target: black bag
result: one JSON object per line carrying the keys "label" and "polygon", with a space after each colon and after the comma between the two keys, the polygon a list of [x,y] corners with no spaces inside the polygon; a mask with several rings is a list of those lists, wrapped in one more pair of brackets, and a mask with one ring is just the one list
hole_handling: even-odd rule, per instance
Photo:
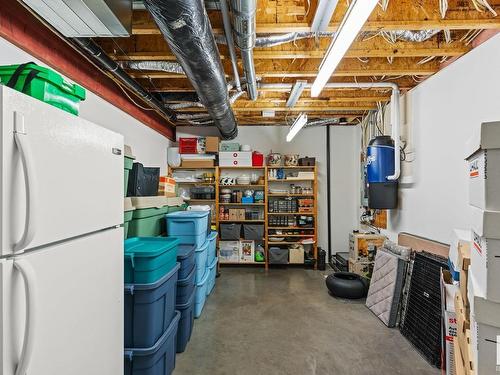
{"label": "black bag", "polygon": [[134,163],[131,171],[129,179],[127,192],[127,196],[141,197],[142,196],[157,196],[159,187],[160,168],[152,167],[145,167],[140,163]]}

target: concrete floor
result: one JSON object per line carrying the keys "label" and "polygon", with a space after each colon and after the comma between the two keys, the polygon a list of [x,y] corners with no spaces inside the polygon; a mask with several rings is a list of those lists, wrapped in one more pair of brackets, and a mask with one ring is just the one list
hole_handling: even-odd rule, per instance
{"label": "concrete floor", "polygon": [[249,268],[223,268],[214,291],[208,300],[202,315],[195,323],[193,335],[186,351],[178,356],[174,375],[284,375],[403,374],[436,375],[440,372],[428,364],[400,333],[398,329],[389,329],[360,302],[346,301],[330,297],[325,286],[324,277],[328,273],[299,269],[274,269],[266,273],[263,269]]}

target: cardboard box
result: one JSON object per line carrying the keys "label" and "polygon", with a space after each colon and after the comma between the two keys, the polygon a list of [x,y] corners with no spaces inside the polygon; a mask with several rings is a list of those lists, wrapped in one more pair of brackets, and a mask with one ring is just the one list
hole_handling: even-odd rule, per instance
{"label": "cardboard box", "polygon": [[465,337],[466,330],[470,329],[470,318],[469,312],[465,306],[462,298],[461,293],[457,292],[455,296],[455,306],[454,306],[457,323],[457,337]]}
{"label": "cardboard box", "polygon": [[289,248],[289,263],[292,264],[304,264],[305,257],[305,253],[303,248],[302,247],[296,248],[291,248],[293,247]]}
{"label": "cardboard box", "polygon": [[209,168],[214,167],[214,160],[196,159],[183,159],[182,162],[181,166],[184,168]]}
{"label": "cardboard box", "polygon": [[487,123],[482,123],[479,129],[474,134],[467,144],[467,157],[469,184],[469,203],[474,206],[485,210],[500,211],[500,122],[491,122]]}
{"label": "cardboard box", "polygon": [[236,220],[241,220],[241,221],[246,219],[246,210],[244,209],[238,209],[238,213],[237,215],[238,219]]}
{"label": "cardboard box", "polygon": [[349,259],[349,272],[352,272],[364,277],[369,278],[371,278],[373,271],[374,266],[374,262],[362,262],[354,261],[353,259]]}
{"label": "cardboard box", "polygon": [[176,191],[177,185],[175,180],[174,179],[167,176],[160,176],[159,185],[159,190],[158,195],[161,195],[167,197],[175,197],[176,195]]}
{"label": "cardboard box", "polygon": [[450,271],[452,271],[452,275],[454,280],[459,281],[460,270],[459,261],[459,253],[463,247],[469,248],[470,250],[470,245],[472,238],[470,229],[454,229],[452,233],[450,244],[450,248],[448,262]]}
{"label": "cardboard box", "polygon": [[454,348],[453,353],[454,351],[454,356],[455,374],[458,375],[467,375],[464,361],[459,344],[458,340],[455,340],[453,344]]}
{"label": "cardboard box", "polygon": [[218,257],[220,263],[239,263],[239,253],[240,245],[239,241],[219,241],[219,259]]}
{"label": "cardboard box", "polygon": [[458,291],[457,287],[454,283],[450,272],[446,270],[442,270],[440,278],[441,297],[442,305],[442,310],[444,334],[443,348],[442,349],[445,354],[445,366],[447,375],[455,375],[454,354],[454,341],[457,335],[457,322],[454,304],[454,298]]}
{"label": "cardboard box", "polygon": [[252,167],[252,152],[244,152],[240,151],[228,152],[224,152],[220,151],[219,154],[219,166],[226,167]]}
{"label": "cardboard box", "polygon": [[240,249],[239,254],[241,263],[246,263],[250,262],[251,263],[255,262],[255,242],[252,240],[241,240],[240,243]]}
{"label": "cardboard box", "polygon": [[205,139],[205,152],[210,153],[218,153],[219,149],[219,137],[209,136],[208,135]]}
{"label": "cardboard box", "polygon": [[349,238],[349,242],[350,258],[355,262],[373,262],[375,253],[374,252],[370,253],[369,248],[373,246],[380,249],[383,245],[386,238],[385,236],[376,234],[350,233]]}

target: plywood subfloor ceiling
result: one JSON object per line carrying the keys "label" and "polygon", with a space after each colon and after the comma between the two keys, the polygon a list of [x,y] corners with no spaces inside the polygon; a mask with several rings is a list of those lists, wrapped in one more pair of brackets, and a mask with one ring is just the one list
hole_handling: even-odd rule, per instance
{"label": "plywood subfloor ceiling", "polygon": [[[403,91],[410,89],[440,70],[445,63],[470,51],[478,31],[500,29],[500,16],[495,17],[491,11],[475,7],[476,3],[471,0],[448,0],[448,9],[443,19],[438,0],[386,0],[387,9],[377,7],[329,82],[370,82],[385,81],[396,82]],[[368,111],[389,100],[390,92],[376,89],[337,89],[323,91],[319,98],[311,98],[307,89],[293,108],[285,107],[290,92],[283,90],[260,90],[258,101],[250,101],[244,95],[232,105],[240,125],[282,125],[302,112],[308,113],[310,119],[345,118],[353,125]],[[298,80],[314,81],[319,65],[330,42],[330,38],[313,38],[295,41],[274,47],[254,48],[254,58],[257,75],[263,83],[293,83]],[[134,10],[133,34],[130,38],[100,39],[98,43],[116,60],[154,60],[177,61],[147,11]],[[309,30],[317,7],[317,0],[258,0],[257,23],[257,36]],[[159,72],[129,71],[149,91],[186,94],[194,91],[188,79],[182,74]],[[382,32],[394,30],[432,30],[442,30],[424,42],[393,41]],[[348,0],[340,0],[330,23],[329,31],[335,31],[348,8]],[[232,78],[232,70],[226,45],[218,45],[228,82]],[[214,33],[223,34],[221,15],[218,10],[209,10],[209,15]],[[192,107],[178,110],[182,113],[204,113],[204,108]],[[500,15],[500,0],[489,0],[492,9]],[[262,111],[275,110],[275,118],[263,117]],[[239,58],[240,75],[243,76],[243,69]],[[450,31],[447,38],[443,30]]]}

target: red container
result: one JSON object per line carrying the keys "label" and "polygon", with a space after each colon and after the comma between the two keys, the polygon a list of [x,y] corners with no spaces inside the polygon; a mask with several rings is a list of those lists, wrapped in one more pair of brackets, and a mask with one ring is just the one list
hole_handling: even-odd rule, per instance
{"label": "red container", "polygon": [[197,138],[191,137],[193,138],[179,138],[179,153],[182,154],[194,154],[198,153],[198,138]]}
{"label": "red container", "polygon": [[255,151],[252,154],[252,166],[260,167],[263,166],[264,160],[264,156],[262,153]]}

